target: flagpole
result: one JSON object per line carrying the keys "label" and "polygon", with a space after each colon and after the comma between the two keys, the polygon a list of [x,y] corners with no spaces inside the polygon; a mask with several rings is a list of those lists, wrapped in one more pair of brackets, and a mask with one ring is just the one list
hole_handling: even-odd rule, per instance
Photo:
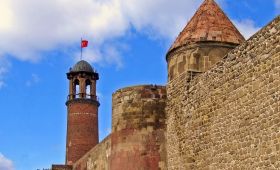
{"label": "flagpole", "polygon": [[80,47],[81,49],[81,53],[80,60],[82,60],[82,39],[81,37]]}

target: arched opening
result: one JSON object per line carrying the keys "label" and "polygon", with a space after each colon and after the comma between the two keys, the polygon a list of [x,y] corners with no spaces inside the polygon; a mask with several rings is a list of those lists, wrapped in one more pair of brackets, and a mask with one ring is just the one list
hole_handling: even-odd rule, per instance
{"label": "arched opening", "polygon": [[88,78],[86,81],[86,98],[91,98],[91,82]]}
{"label": "arched opening", "polygon": [[74,98],[79,98],[80,88],[80,84],[78,79],[75,79],[74,84],[74,90],[73,95],[74,93]]}

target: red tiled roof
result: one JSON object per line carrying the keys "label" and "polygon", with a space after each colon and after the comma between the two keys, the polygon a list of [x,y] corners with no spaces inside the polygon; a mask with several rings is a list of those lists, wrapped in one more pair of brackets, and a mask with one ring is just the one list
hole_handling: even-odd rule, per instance
{"label": "red tiled roof", "polygon": [[239,44],[245,40],[244,38],[233,24],[222,10],[214,0],[205,0],[188,23],[187,25],[179,35],[174,43],[171,47],[169,51],[170,51],[176,48],[192,42],[206,41],[210,41],[225,42],[230,43]]}

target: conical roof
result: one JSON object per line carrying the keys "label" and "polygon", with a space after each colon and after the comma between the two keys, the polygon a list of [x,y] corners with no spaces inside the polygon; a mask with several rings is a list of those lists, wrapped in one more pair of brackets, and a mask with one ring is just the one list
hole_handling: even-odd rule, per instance
{"label": "conical roof", "polygon": [[183,30],[179,35],[174,43],[170,48],[169,52],[176,48],[193,42],[206,41],[213,41],[230,43],[239,44],[245,40],[244,38],[233,24],[222,10],[214,0],[205,0],[199,8]]}

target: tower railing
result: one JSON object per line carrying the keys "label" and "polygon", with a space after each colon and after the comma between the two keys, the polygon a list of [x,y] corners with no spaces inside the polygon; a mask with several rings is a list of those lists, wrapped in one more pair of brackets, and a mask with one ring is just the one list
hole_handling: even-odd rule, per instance
{"label": "tower railing", "polygon": [[95,95],[93,95],[85,93],[79,93],[75,94],[72,94],[68,95],[67,100],[78,99],[90,99],[94,100],[99,101],[99,98]]}

